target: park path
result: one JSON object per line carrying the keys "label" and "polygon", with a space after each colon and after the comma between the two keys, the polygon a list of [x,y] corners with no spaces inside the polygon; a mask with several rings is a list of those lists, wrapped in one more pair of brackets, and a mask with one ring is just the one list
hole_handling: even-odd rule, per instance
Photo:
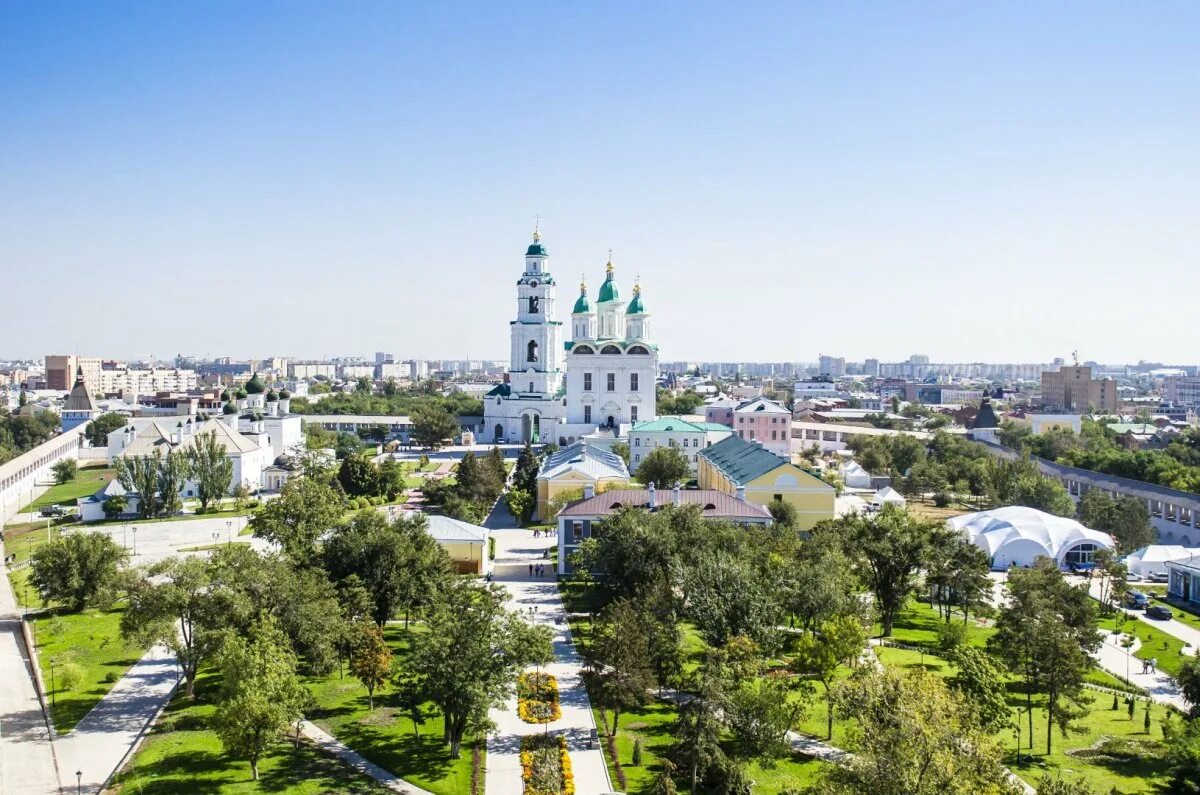
{"label": "park path", "polygon": [[110,776],[118,770],[135,744],[170,698],[179,682],[180,671],[173,654],[164,647],[156,646],[147,652],[74,728],[58,737],[56,744],[63,789],[69,791],[78,784],[80,791],[90,793],[99,792]]}
{"label": "park path", "polygon": [[1175,680],[1160,669],[1147,673],[1141,673],[1144,661],[1134,656],[1142,644],[1136,637],[1132,646],[1127,650],[1119,645],[1116,641],[1120,636],[1105,632],[1101,647],[1093,656],[1103,669],[1144,689],[1155,702],[1174,706],[1184,711],[1188,709],[1179,687]]}
{"label": "park path", "polygon": [[[582,661],[573,644],[551,563],[543,557],[556,541],[549,537],[534,539],[531,530],[518,529],[516,521],[501,500],[489,516],[487,524],[496,540],[495,581],[507,588],[513,600],[511,608],[526,612],[530,621],[550,626],[554,633],[555,661],[543,669],[557,678],[562,717],[547,725],[525,723],[517,715],[515,695],[502,708],[491,710],[490,717],[498,726],[487,742],[486,795],[519,795],[523,792],[519,748],[521,736],[545,732],[566,736],[578,795],[598,795],[613,791],[599,741],[593,745],[592,738],[596,729],[589,699],[581,679]],[[545,560],[546,574],[540,578],[530,574],[529,564]]]}
{"label": "park path", "polygon": [[[1165,621],[1150,618],[1141,610],[1132,610],[1121,607],[1120,609],[1128,616],[1136,618],[1180,640],[1192,649],[1190,653],[1194,655],[1200,648],[1200,631],[1174,618]],[[1095,599],[1100,600],[1100,581],[1094,577],[1089,586],[1089,594]],[[1168,603],[1163,606],[1166,606],[1174,612],[1182,609]],[[1130,583],[1131,590],[1137,590],[1136,583]]]}
{"label": "park path", "polygon": [[0,792],[15,795],[51,795],[59,792],[59,780],[54,749],[44,713],[35,688],[30,650],[26,648],[21,628],[22,616],[14,598],[8,578],[4,576],[0,585]]}
{"label": "park path", "polygon": [[411,784],[365,758],[316,725],[306,720],[301,722],[301,733],[316,746],[360,773],[377,781],[393,791],[410,795],[433,795],[427,791]]}

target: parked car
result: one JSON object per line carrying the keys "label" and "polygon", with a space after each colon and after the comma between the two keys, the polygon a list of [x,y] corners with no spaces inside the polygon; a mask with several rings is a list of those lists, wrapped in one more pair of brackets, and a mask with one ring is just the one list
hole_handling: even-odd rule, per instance
{"label": "parked car", "polygon": [[1166,572],[1155,572],[1148,575],[1147,580],[1153,583],[1165,583],[1169,582],[1169,574]]}
{"label": "parked car", "polygon": [[1173,615],[1172,611],[1166,607],[1161,605],[1155,605],[1146,609],[1145,614],[1147,617],[1160,620],[1168,620],[1172,619]]}
{"label": "parked car", "polygon": [[67,512],[66,507],[59,505],[54,504],[43,506],[40,510],[40,516],[49,518],[52,517],[59,517],[64,516]]}
{"label": "parked car", "polygon": [[1146,594],[1136,591],[1130,591],[1125,598],[1125,607],[1133,609],[1146,609],[1149,605],[1149,599]]}
{"label": "parked car", "polygon": [[1126,582],[1138,582],[1142,581],[1142,577],[1138,573],[1130,571],[1126,575]]}

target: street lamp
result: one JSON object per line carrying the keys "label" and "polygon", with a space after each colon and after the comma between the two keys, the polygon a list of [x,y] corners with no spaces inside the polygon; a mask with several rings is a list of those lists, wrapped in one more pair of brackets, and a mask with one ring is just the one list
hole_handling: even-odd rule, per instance
{"label": "street lamp", "polygon": [[51,681],[51,692],[52,710],[56,707],[56,703],[55,665],[56,663],[55,657],[50,657]]}
{"label": "street lamp", "polygon": [[131,528],[133,535],[133,555],[135,558],[137,554],[136,547],[136,541],[137,527],[136,525]]}
{"label": "street lamp", "polygon": [[219,538],[219,531],[213,531],[212,536],[215,546],[218,542]]}
{"label": "street lamp", "polygon": [[231,543],[231,532],[232,520],[226,520],[227,534],[227,543]]}
{"label": "street lamp", "polygon": [[82,771],[77,769],[76,773],[77,779],[77,795],[81,795],[82,790],[81,789],[81,781]]}

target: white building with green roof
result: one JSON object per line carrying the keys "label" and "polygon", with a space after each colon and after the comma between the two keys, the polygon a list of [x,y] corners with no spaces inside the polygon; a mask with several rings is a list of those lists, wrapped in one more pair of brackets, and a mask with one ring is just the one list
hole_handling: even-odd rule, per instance
{"label": "white building with green roof", "polygon": [[733,430],[728,426],[716,423],[687,420],[677,416],[664,416],[634,426],[629,432],[630,467],[635,470],[643,459],[655,448],[666,447],[679,449],[687,459],[692,474],[696,474],[698,454],[701,450],[719,442],[733,434]]}
{"label": "white building with green roof", "polygon": [[658,353],[649,340],[649,318],[639,284],[634,284],[632,300],[626,305],[616,280],[611,256],[595,304],[590,300],[585,281],[571,312],[570,339],[564,342],[562,324],[556,313],[556,284],[549,270],[549,256],[537,230],[527,251],[525,269],[518,281],[518,318],[510,323],[511,359],[505,381],[484,396],[486,442],[552,442],[564,446],[604,428],[620,436],[635,423],[654,419]]}

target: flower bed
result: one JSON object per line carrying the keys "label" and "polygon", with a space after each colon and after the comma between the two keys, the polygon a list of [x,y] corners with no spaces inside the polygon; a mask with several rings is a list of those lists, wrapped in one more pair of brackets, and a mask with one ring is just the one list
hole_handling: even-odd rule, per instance
{"label": "flower bed", "polygon": [[557,682],[554,676],[545,673],[526,672],[517,677],[518,716],[527,723],[542,724],[552,722],[561,717],[561,709],[559,701]]}
{"label": "flower bed", "polygon": [[535,734],[522,737],[520,757],[524,787],[524,795],[574,795],[575,788],[573,775],[565,738],[558,735]]}

